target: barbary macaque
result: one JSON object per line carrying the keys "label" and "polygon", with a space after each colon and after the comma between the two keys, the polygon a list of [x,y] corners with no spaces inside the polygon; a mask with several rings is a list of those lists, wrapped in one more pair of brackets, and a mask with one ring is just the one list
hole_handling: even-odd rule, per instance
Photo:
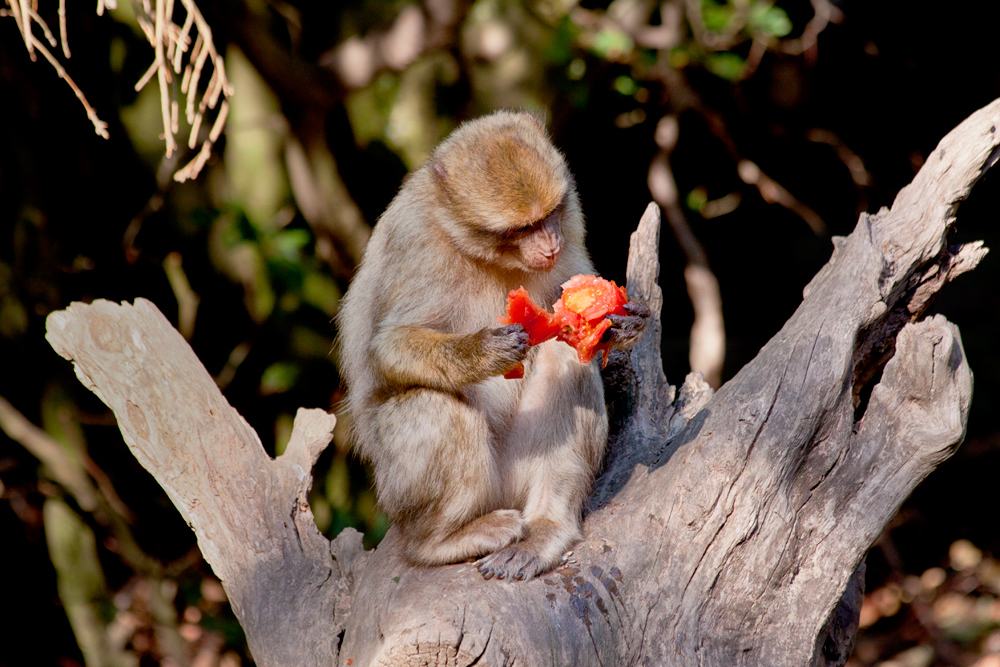
{"label": "barbary macaque", "polygon": [[[378,502],[399,530],[406,557],[415,564],[434,565],[479,558],[476,565],[485,578],[529,579],[552,568],[580,536],[581,508],[605,451],[608,427],[599,360],[581,365],[573,348],[554,339],[530,348],[522,325],[497,326],[509,291],[523,285],[536,303],[551,304],[560,297],[560,285],[574,275],[595,273],[584,245],[584,224],[575,184],[563,157],[549,140],[541,119],[526,113],[497,112],[461,125],[435,149],[426,165],[410,175],[376,225],[359,268],[338,315],[342,370],[348,390],[347,404],[356,451],[373,464]],[[623,349],[637,341],[649,313],[642,305],[629,304],[628,315],[614,317],[604,339]],[[523,360],[524,379],[504,379],[502,375]]]}

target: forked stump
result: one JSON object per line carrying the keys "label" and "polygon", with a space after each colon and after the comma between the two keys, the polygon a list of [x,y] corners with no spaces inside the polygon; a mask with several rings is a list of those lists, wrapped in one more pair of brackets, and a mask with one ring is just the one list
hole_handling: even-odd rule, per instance
{"label": "forked stump", "polygon": [[956,327],[940,316],[923,318],[933,296],[952,278],[975,267],[987,250],[979,242],[951,248],[945,243],[958,205],[998,155],[1000,99],[974,114],[942,140],[912,183],[900,192],[891,208],[861,218],[851,236],[834,239],[834,256],[807,287],[799,309],[757,356],[715,395],[694,375],[677,392],[663,376],[659,351],[658,208],[649,206],[631,243],[627,291],[654,311],[646,336],[608,375],[614,432],[608,464],[587,506],[584,539],[564,566],[531,582],[483,581],[471,563],[417,569],[402,563],[393,529],[373,553],[362,550],[359,534],[349,528],[331,543],[318,533],[306,500],[313,464],[330,439],[335,418],[319,410],[300,410],[286,453],[272,461],[247,423],[229,406],[189,347],[150,302],[75,304],[49,316],[47,337],[58,353],[74,361],[78,377],[113,409],[131,451],[159,482],[196,533],[202,552],[222,580],[258,665],[280,667],[295,665],[762,665],[842,665],[857,631],[864,554],[912,489],[959,446],[965,430],[973,383]]}

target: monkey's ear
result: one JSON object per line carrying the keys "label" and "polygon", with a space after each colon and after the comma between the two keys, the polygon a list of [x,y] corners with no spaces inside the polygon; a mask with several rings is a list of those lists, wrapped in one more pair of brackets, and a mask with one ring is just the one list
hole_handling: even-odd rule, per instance
{"label": "monkey's ear", "polygon": [[546,125],[547,123],[547,114],[544,110],[536,109],[532,109],[524,112],[524,113],[528,120],[532,122],[541,132],[546,133],[547,131]]}
{"label": "monkey's ear", "polygon": [[447,170],[443,163],[435,159],[431,164],[431,171],[439,182],[443,184],[447,181]]}

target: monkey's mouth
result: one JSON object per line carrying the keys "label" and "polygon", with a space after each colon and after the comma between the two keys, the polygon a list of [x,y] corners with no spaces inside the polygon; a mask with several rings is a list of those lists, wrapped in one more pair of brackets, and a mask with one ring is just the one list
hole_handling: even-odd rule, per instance
{"label": "monkey's mouth", "polygon": [[552,255],[544,255],[540,254],[525,258],[525,262],[531,270],[546,272],[552,269],[558,261],[559,253],[556,253]]}

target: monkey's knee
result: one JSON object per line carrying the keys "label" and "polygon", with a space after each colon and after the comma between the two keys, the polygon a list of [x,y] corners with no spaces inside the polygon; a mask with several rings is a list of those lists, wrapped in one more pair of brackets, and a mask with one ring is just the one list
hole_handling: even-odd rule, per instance
{"label": "monkey's knee", "polygon": [[439,525],[427,531],[426,525],[423,531],[411,524],[401,526],[407,546],[406,551],[409,558],[417,564],[434,565],[458,562],[491,553],[503,548],[520,539],[524,534],[524,523],[519,510],[502,509],[490,512],[448,532]]}

